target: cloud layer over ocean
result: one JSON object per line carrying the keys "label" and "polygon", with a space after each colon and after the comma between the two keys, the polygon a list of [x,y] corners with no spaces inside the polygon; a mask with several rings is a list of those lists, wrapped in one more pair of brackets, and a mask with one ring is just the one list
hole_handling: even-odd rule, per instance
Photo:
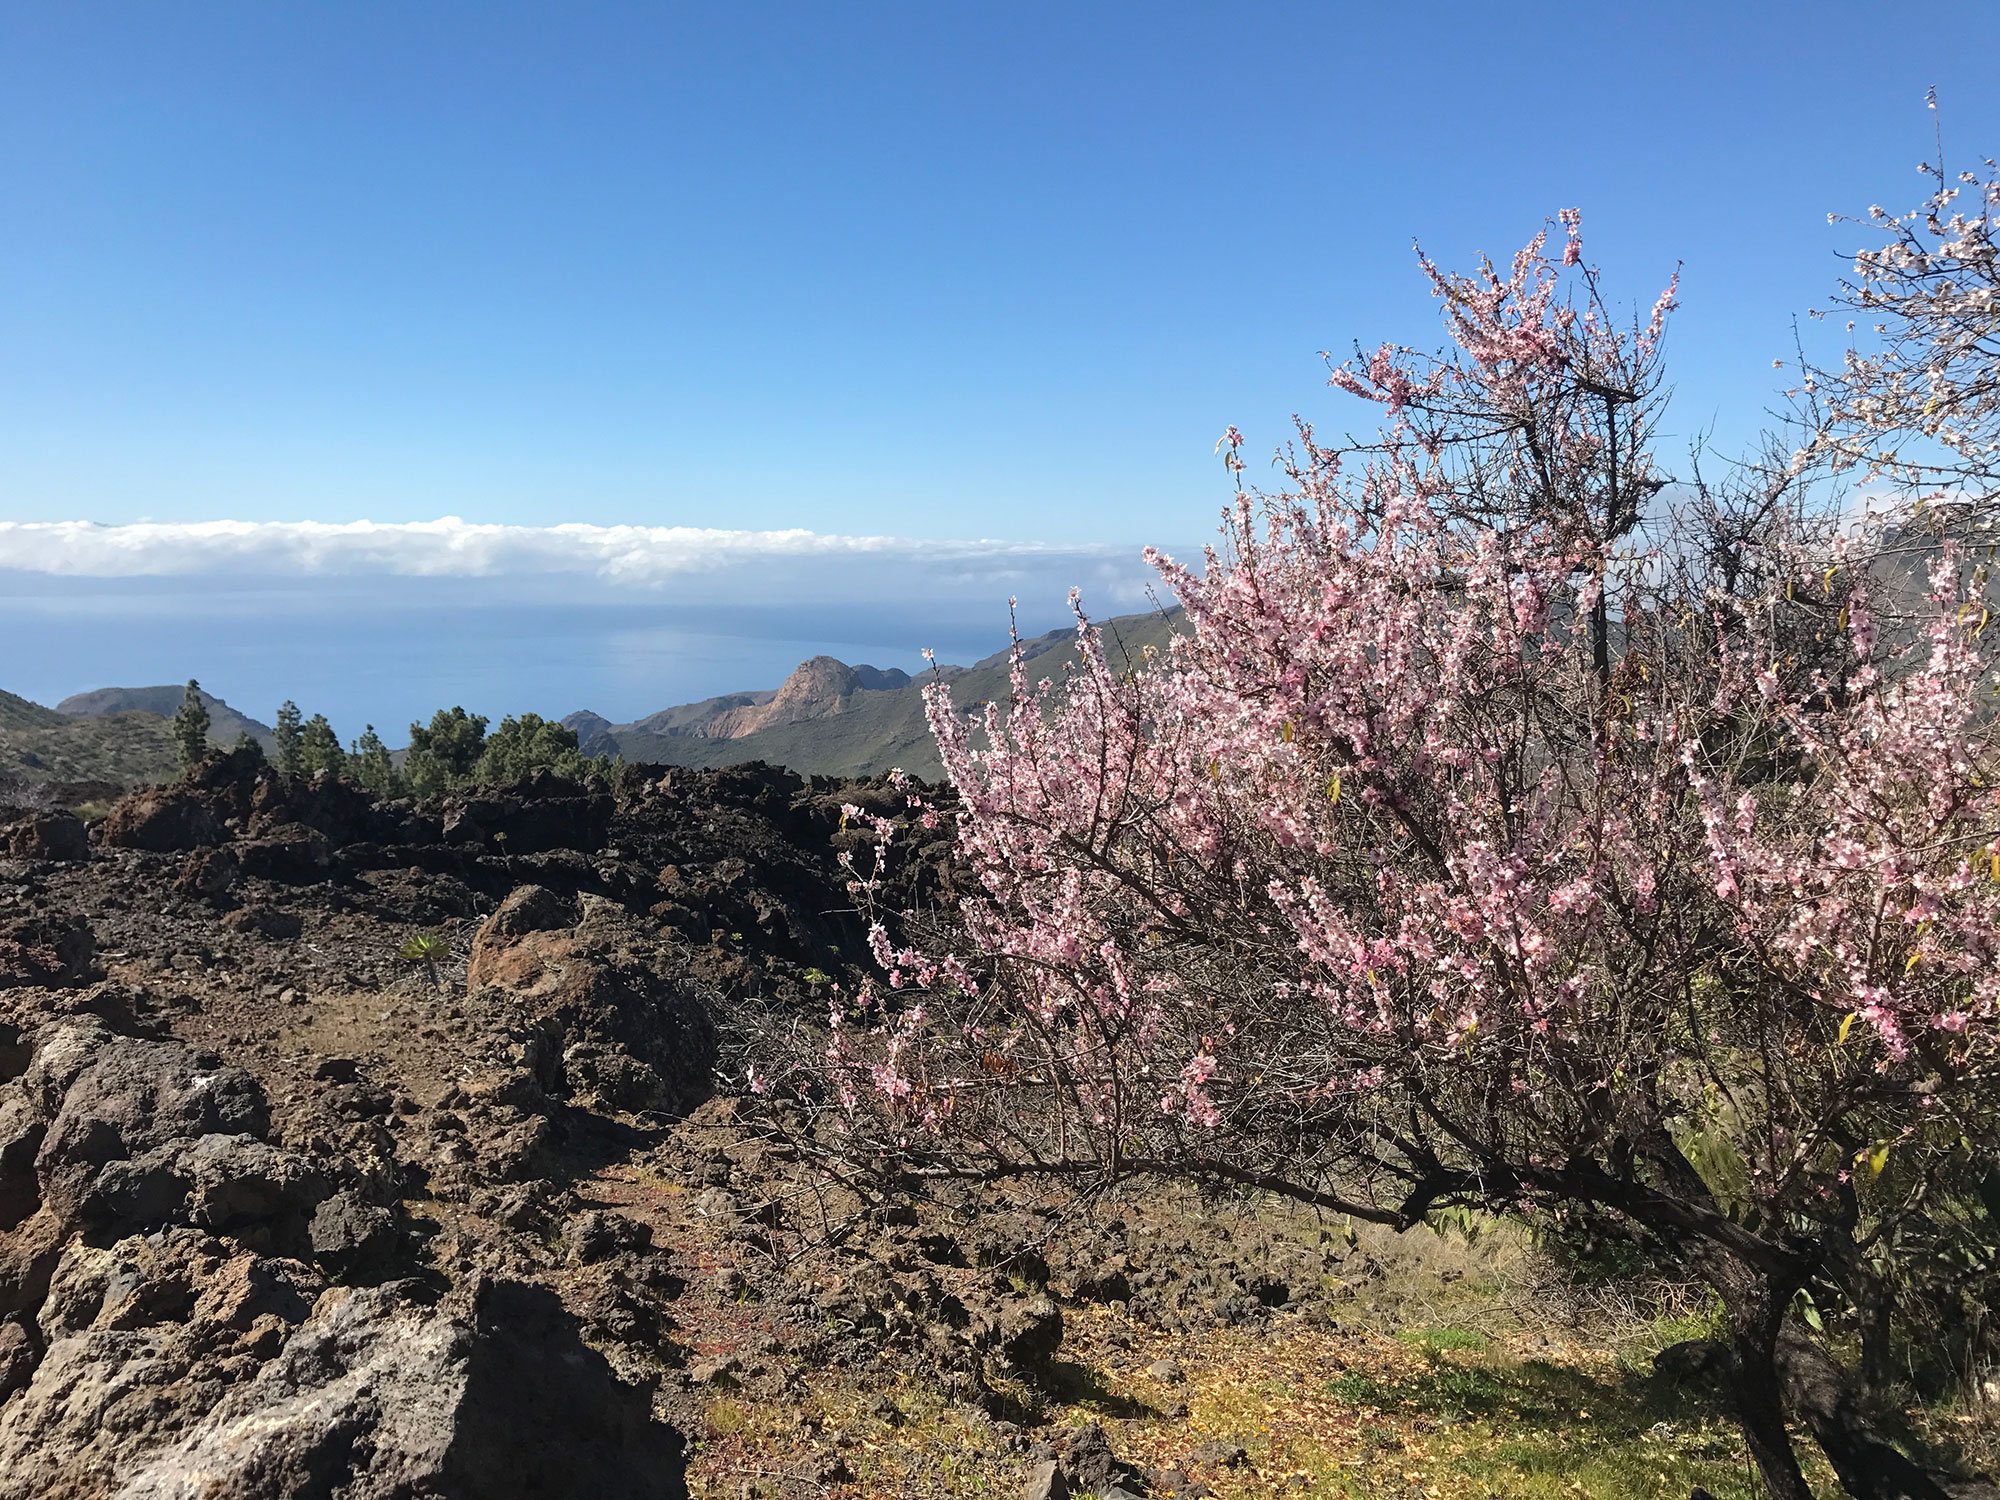
{"label": "cloud layer over ocean", "polygon": [[578,523],[539,527],[480,524],[448,517],[426,522],[172,522],[101,525],[85,521],[0,522],[0,571],[69,579],[225,578],[589,579],[610,590],[655,591],[671,586],[684,598],[690,586],[718,601],[749,603],[775,597],[796,603],[799,589],[826,599],[878,595],[886,583],[920,597],[984,586],[990,589],[1083,587],[1106,604],[1130,605],[1142,597],[1145,578],[1136,547],[1097,545],[1065,546],[988,540],[943,541],[820,533],[802,529],[761,531],[679,526],[601,526]]}
{"label": "cloud layer over ocean", "polygon": [[453,701],[492,715],[529,709],[553,715],[586,706],[620,720],[720,692],[776,686],[800,660],[823,651],[849,661],[921,670],[926,646],[945,661],[973,661],[1005,646],[1011,612],[1025,635],[1068,624],[1072,586],[1099,618],[1146,608],[1151,575],[1135,546],[1030,544],[688,527],[482,525],[447,517],[424,523],[178,523],[0,522],[0,687],[47,703],[89,688],[201,679],[210,690],[266,719],[284,697],[329,714],[348,738],[365,722],[400,725]]}

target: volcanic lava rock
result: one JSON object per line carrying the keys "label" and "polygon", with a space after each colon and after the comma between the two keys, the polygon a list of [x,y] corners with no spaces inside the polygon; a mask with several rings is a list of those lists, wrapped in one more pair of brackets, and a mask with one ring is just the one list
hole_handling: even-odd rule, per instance
{"label": "volcanic lava rock", "polygon": [[228,836],[221,820],[210,810],[193,787],[181,785],[145,789],[116,803],[98,829],[99,842],[109,847],[138,849],[158,853],[182,852],[224,843]]}
{"label": "volcanic lava rock", "polygon": [[1044,1366],[1052,1359],[1060,1346],[1063,1335],[1063,1320],[1060,1308],[1049,1297],[1038,1296],[1010,1300],[1002,1305],[993,1320],[994,1345],[1005,1357],[1019,1367],[1031,1370]]}
{"label": "volcanic lava rock", "polygon": [[176,1141],[104,1166],[80,1205],[84,1219],[95,1224],[141,1227],[186,1222],[218,1233],[268,1223],[283,1242],[297,1245],[306,1221],[327,1191],[322,1175],[303,1158],[245,1134],[216,1134],[189,1141]]}
{"label": "volcanic lava rock", "polygon": [[32,985],[58,987],[85,983],[91,977],[96,949],[95,933],[88,922],[78,915],[36,912],[12,917],[0,916],[0,989]]}
{"label": "volcanic lava rock", "polygon": [[[516,1282],[488,1281],[432,1309],[409,1304],[398,1287],[332,1291],[257,1377],[229,1393],[182,1439],[138,1468],[117,1492],[121,1500],[180,1500],[192,1493],[226,1494],[244,1500],[304,1500],[338,1493],[348,1500],[396,1500],[421,1493],[445,1500],[504,1500],[579,1495],[615,1500],[666,1500],[686,1494],[679,1436],[653,1420],[647,1394],[617,1381],[603,1357],[585,1345],[553,1292]],[[0,1498],[44,1492],[0,1480]],[[0,1439],[0,1468],[11,1456]]]}
{"label": "volcanic lava rock", "polygon": [[283,776],[253,749],[211,753],[180,782],[138,791],[113,805],[97,835],[107,846],[177,854],[241,840],[247,846],[245,872],[288,881],[320,878],[334,850],[348,845],[435,842],[438,820],[418,814],[407,802],[379,801],[363,788],[324,771],[305,777]]}
{"label": "volcanic lava rock", "polygon": [[705,1097],[715,1045],[710,1019],[691,982],[674,976],[679,966],[658,940],[616,903],[585,891],[574,908],[541,886],[523,886],[513,891],[475,935],[468,970],[470,988],[504,990],[521,1018],[540,1084],[591,1095],[615,1108],[684,1111]]}
{"label": "volcanic lava rock", "polygon": [[443,834],[446,841],[494,847],[510,854],[525,855],[561,849],[591,853],[603,848],[616,804],[611,794],[542,771],[508,786],[490,787],[452,796],[444,803]]}
{"label": "volcanic lava rock", "polygon": [[1072,1487],[1095,1493],[1104,1490],[1122,1477],[1121,1467],[1101,1427],[1094,1421],[1072,1429],[1064,1442],[1061,1462],[1063,1474]]}
{"label": "volcanic lava rock", "polygon": [[32,1325],[18,1313],[0,1321],[0,1402],[28,1384],[41,1353]]}
{"label": "volcanic lava rock", "polygon": [[323,1192],[317,1169],[263,1141],[269,1117],[262,1091],[249,1075],[179,1043],[118,1034],[99,1016],[83,1015],[50,1022],[36,1031],[25,1071],[0,1086],[0,1315],[37,1312],[71,1237],[84,1232],[103,1238],[182,1227],[201,1238],[218,1229],[255,1235],[270,1244],[303,1240],[305,1216]]}
{"label": "volcanic lava rock", "polygon": [[226,847],[213,847],[196,850],[183,865],[175,881],[176,889],[186,894],[217,903],[223,902],[237,885],[243,869],[234,851]]}
{"label": "volcanic lava rock", "polygon": [[623,1254],[642,1252],[651,1245],[650,1227],[619,1214],[591,1210],[573,1218],[564,1226],[564,1238],[568,1246],[570,1264],[576,1265],[589,1264]]}
{"label": "volcanic lava rock", "polygon": [[58,861],[83,861],[89,858],[88,840],[83,823],[74,813],[66,810],[38,810],[24,813],[0,824],[0,854],[11,858]]}
{"label": "volcanic lava rock", "polygon": [[80,1064],[67,1080],[34,1163],[43,1200],[67,1212],[81,1209],[100,1172],[111,1162],[139,1155],[169,1142],[209,1135],[265,1135],[270,1120],[262,1091],[249,1075],[178,1043],[106,1035],[103,1027],[80,1022],[58,1022],[21,1083],[45,1096],[81,1053]]}
{"label": "volcanic lava rock", "polygon": [[275,882],[291,884],[311,883],[325,877],[333,862],[333,843],[325,834],[301,822],[284,822],[271,827],[256,837],[239,842],[234,848],[244,874]]}
{"label": "volcanic lava rock", "polygon": [[393,1214],[367,1202],[351,1191],[342,1191],[320,1203],[311,1221],[310,1236],[314,1258],[327,1272],[343,1282],[366,1282],[385,1280],[393,1264],[399,1241]]}

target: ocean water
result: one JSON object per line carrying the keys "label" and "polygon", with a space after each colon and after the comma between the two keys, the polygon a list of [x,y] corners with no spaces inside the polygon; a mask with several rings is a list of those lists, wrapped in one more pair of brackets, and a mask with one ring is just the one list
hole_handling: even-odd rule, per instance
{"label": "ocean water", "polygon": [[[47,705],[89,688],[182,682],[192,677],[240,711],[269,723],[280,701],[295,700],[307,715],[323,711],[346,741],[371,722],[391,744],[404,743],[408,724],[454,703],[492,718],[529,710],[552,718],[583,708],[623,723],[661,708],[726,692],[777,686],[800,661],[817,654],[917,673],[930,646],[940,662],[970,663],[1006,645],[1008,600],[986,593],[907,604],[861,600],[749,604],[599,596],[577,585],[473,588],[432,580],[219,582],[20,579],[0,581],[0,687]],[[1057,628],[1069,618],[1059,593],[1023,604],[1018,617],[1024,635]]]}

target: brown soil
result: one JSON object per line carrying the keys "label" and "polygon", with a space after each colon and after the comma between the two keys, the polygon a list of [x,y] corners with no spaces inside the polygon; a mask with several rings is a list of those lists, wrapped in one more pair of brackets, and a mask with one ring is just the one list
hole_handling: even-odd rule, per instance
{"label": "brown soil", "polygon": [[[375,1262],[342,1249],[298,1270],[327,1283],[428,1285],[436,1295],[502,1278],[552,1288],[587,1343],[690,1444],[694,1492],[767,1495],[1019,1493],[1039,1463],[1161,1494],[1240,1489],[1231,1434],[1204,1431],[1170,1362],[1205,1369],[1273,1337],[1380,1360],[1356,1296],[1374,1286],[1375,1322],[1494,1283],[1509,1252],[1412,1249],[1253,1205],[1136,1193],[1080,1206],[1009,1189],[895,1198],[844,1182],[749,1114],[715,1072],[715,1026],[738,1014],[814,1016],[831,981],[858,979],[866,941],[836,856],[859,843],[840,813],[847,802],[893,812],[901,796],[883,781],[812,784],[762,766],[710,772],[627,767],[614,793],[545,780],[428,807],[374,803],[348,787],[291,784],[224,756],[188,785],[128,798],[95,832],[88,860],[0,862],[0,1089],[26,1069],[45,1027],[65,1016],[103,1017],[118,1032],[169,1038],[248,1072],[271,1106],[268,1139],[396,1225]],[[15,1385],[0,1384],[0,1438],[53,1364],[26,1304]],[[949,900],[952,874],[937,841],[911,850],[893,899],[908,906]],[[286,1324],[216,1378],[245,1387],[285,1349]],[[137,1222],[65,1227],[74,1248],[163,1227]],[[180,1426],[166,1413],[131,1436],[133,1463]],[[238,1238],[259,1255],[286,1249],[275,1229],[251,1225]],[[86,952],[53,956],[61,923],[87,924]],[[445,940],[431,961],[400,957],[412,936]]]}

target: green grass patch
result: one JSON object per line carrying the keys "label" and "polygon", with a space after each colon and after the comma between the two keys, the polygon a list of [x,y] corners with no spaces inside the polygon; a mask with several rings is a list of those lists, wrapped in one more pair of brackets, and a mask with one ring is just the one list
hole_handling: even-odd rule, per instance
{"label": "green grass patch", "polygon": [[1394,1335],[1398,1341],[1418,1347],[1432,1353],[1441,1353],[1447,1351],[1486,1351],[1493,1342],[1488,1336],[1469,1329],[1445,1326],[1401,1331]]}
{"label": "green grass patch", "polygon": [[[1537,1360],[1516,1361],[1493,1350],[1490,1341],[1460,1329],[1427,1329],[1404,1334],[1400,1340],[1426,1351],[1426,1368],[1393,1376],[1347,1371],[1321,1385],[1322,1394],[1349,1408],[1374,1411],[1405,1430],[1434,1431],[1443,1423],[1450,1439],[1427,1442],[1430,1482],[1444,1480],[1444,1494],[1505,1497],[1509,1500],[1661,1500],[1703,1487],[1721,1500],[1756,1500],[1756,1488],[1736,1425],[1723,1413],[1711,1411],[1628,1370],[1612,1367],[1601,1372]],[[1380,1438],[1347,1467],[1352,1480],[1370,1471],[1369,1448],[1397,1451]],[[1831,1478],[1813,1464],[1815,1480]]]}

